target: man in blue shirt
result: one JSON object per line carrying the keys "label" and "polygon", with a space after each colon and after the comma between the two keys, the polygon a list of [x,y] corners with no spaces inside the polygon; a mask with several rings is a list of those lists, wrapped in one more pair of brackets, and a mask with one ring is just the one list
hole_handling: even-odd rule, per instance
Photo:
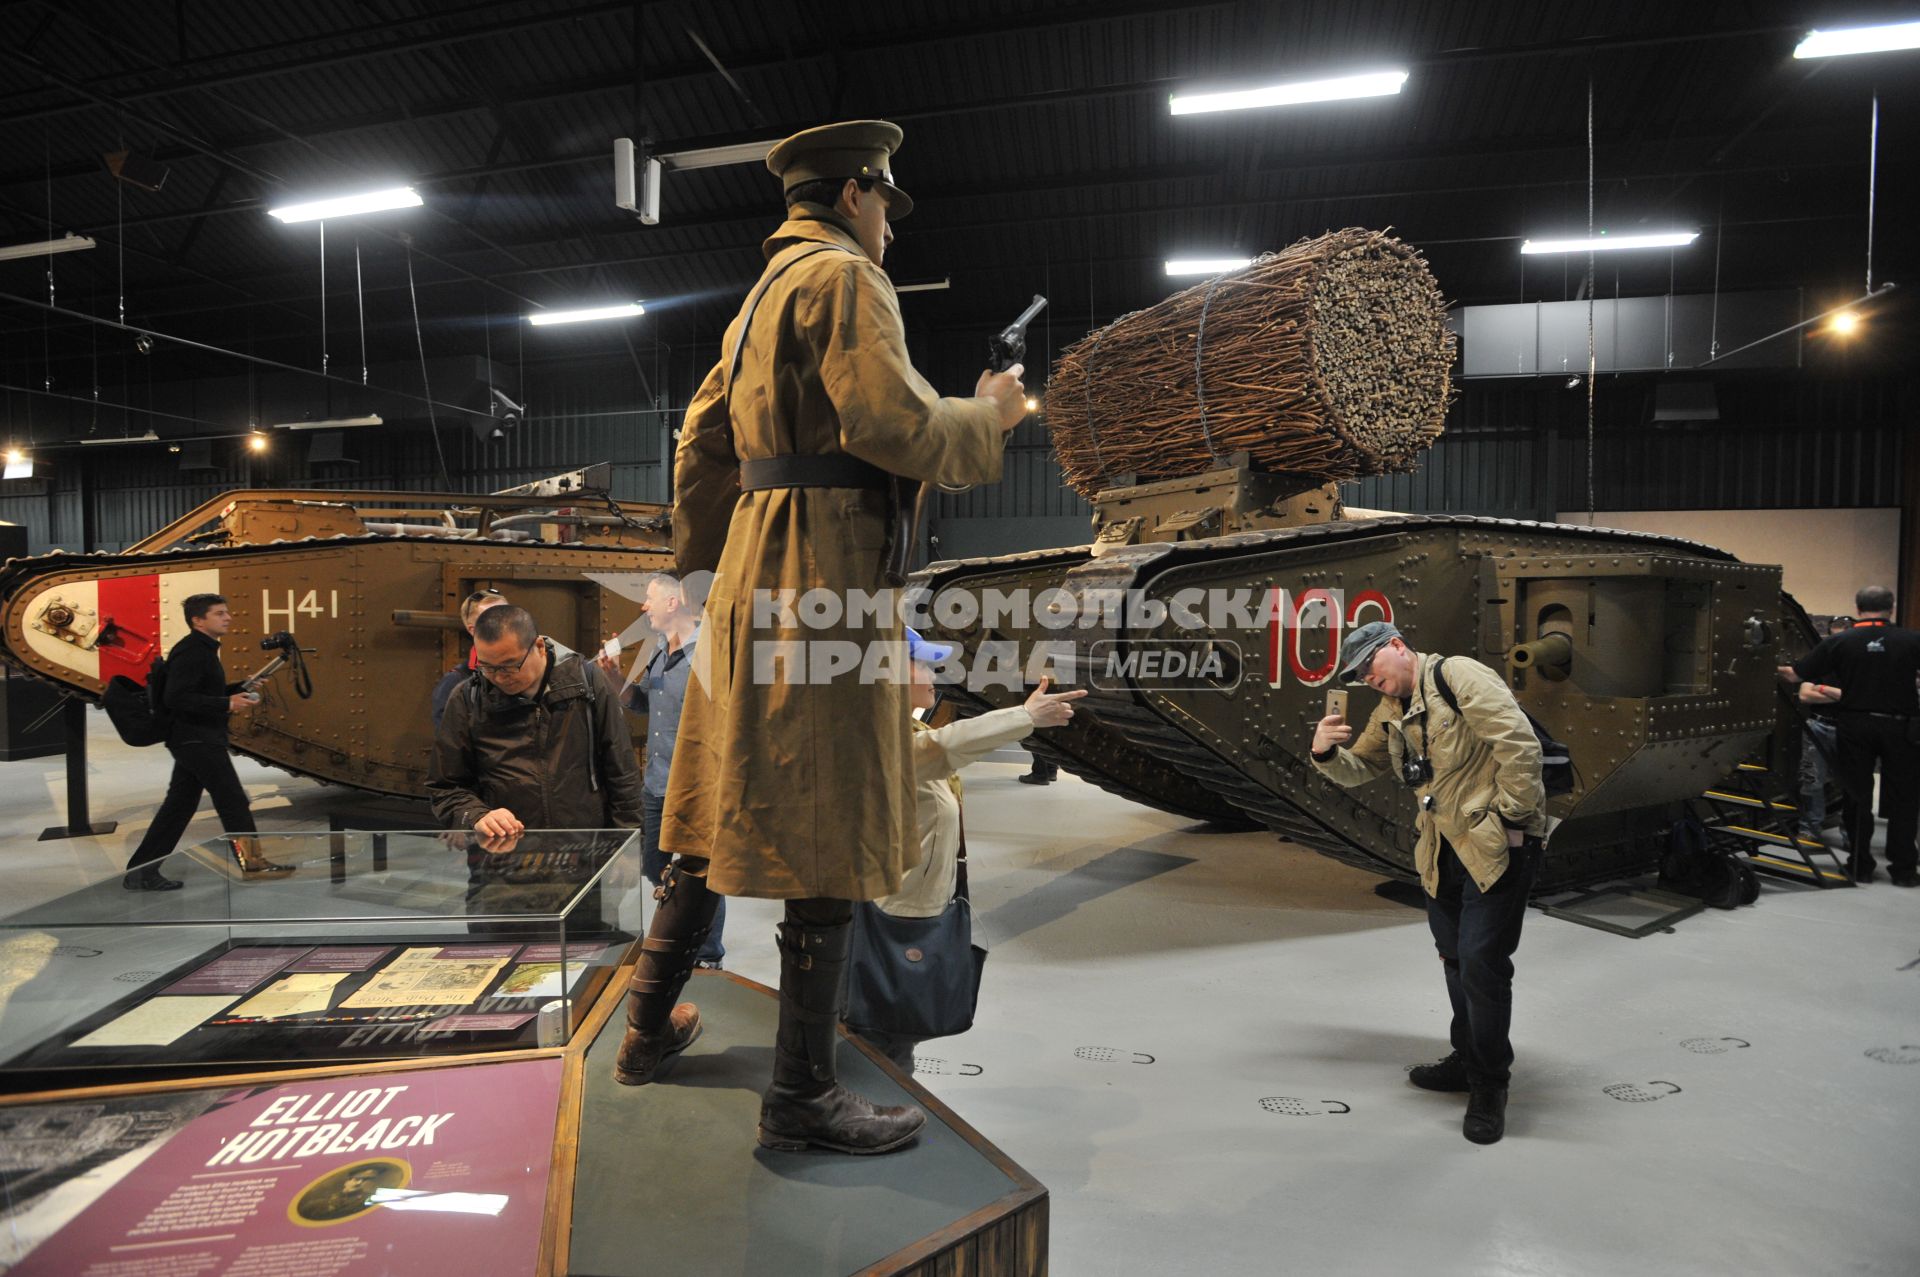
{"label": "man in blue shirt", "polygon": [[[642,609],[660,640],[645,668],[625,691],[623,699],[629,709],[647,714],[647,746],[643,776],[642,869],[648,880],[659,887],[670,858],[659,847],[660,830],[675,740],[700,630],[698,611],[675,573],[662,570],[648,582]],[[725,953],[721,938],[726,906],[721,899],[699,954],[698,966],[719,969]],[[603,650],[597,662],[611,675],[617,676],[616,661]]]}

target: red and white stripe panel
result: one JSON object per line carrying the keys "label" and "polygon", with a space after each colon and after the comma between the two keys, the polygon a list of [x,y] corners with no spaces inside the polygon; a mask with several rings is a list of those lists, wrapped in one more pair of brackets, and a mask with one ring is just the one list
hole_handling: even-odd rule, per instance
{"label": "red and white stripe panel", "polygon": [[[184,599],[196,593],[219,593],[219,569],[189,570],[51,583],[28,604],[23,632],[30,651],[55,665],[103,685],[117,674],[144,685],[151,663],[189,631],[183,612]],[[80,611],[91,611],[99,619],[94,641],[86,647],[40,631],[30,623],[42,600],[56,597]],[[96,641],[104,634],[108,642]]]}

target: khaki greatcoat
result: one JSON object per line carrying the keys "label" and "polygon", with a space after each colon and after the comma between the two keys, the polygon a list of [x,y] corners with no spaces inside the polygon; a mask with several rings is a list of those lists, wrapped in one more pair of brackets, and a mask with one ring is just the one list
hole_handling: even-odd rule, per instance
{"label": "khaki greatcoat", "polygon": [[[674,524],[681,573],[713,572],[701,644],[677,737],[660,837],[664,851],[711,858],[709,886],[729,896],[868,900],[892,894],[919,856],[905,651],[897,612],[861,615],[824,628],[802,628],[769,603],[783,591],[879,591],[890,520],[886,493],[859,489],[794,488],[739,492],[739,460],[785,455],[846,453],[907,479],[964,484],[998,481],[1004,440],[994,405],[984,398],[940,398],[909,363],[896,295],[886,275],[863,254],[847,223],[830,208],[801,203],[763,247],[771,274],[815,244],[833,246],[798,260],[770,285],[753,316],[729,400],[724,373],[743,317],[729,324],[718,363],[691,402],[676,452]],[[825,684],[786,680],[794,662],[770,655],[793,641],[874,645],[898,681],[862,683],[857,667]]]}

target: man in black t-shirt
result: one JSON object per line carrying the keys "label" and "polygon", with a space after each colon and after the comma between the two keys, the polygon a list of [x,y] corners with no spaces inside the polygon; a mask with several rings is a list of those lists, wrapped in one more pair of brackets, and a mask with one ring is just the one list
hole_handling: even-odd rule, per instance
{"label": "man in black t-shirt", "polygon": [[1876,867],[1870,849],[1875,824],[1872,797],[1874,767],[1879,764],[1888,820],[1885,848],[1891,882],[1902,887],[1920,886],[1920,867],[1916,854],[1916,827],[1920,819],[1920,633],[1892,625],[1893,593],[1884,587],[1864,587],[1856,596],[1857,622],[1847,631],[1829,636],[1795,664],[1778,668],[1783,679],[1814,684],[1801,698],[1821,706],[1837,725],[1838,779],[1846,794],[1848,831],[1854,875],[1859,882],[1872,882]]}

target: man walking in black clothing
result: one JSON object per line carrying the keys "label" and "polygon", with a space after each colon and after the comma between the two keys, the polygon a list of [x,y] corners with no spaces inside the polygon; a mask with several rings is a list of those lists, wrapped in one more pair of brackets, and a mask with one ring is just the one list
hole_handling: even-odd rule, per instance
{"label": "man walking in black clothing", "polygon": [[1853,627],[1825,639],[1806,656],[1778,672],[1789,683],[1809,682],[1815,686],[1801,698],[1821,705],[1837,725],[1837,778],[1846,795],[1846,824],[1855,879],[1864,883],[1874,879],[1877,867],[1870,851],[1874,831],[1873,772],[1878,763],[1888,820],[1885,850],[1891,882],[1900,887],[1920,887],[1920,866],[1916,852],[1916,827],[1920,819],[1920,701],[1920,633],[1892,625],[1894,597],[1890,589],[1874,585],[1856,593],[1857,620]]}
{"label": "man walking in black clothing", "polygon": [[265,876],[290,872],[292,868],[267,862],[260,854],[246,794],[239,781],[228,750],[228,715],[251,709],[256,700],[240,683],[228,683],[220,656],[220,641],[232,622],[226,598],[216,594],[196,594],[185,599],[184,610],[191,632],[173,646],[166,660],[162,704],[170,720],[166,745],[175,762],[165,799],[128,864],[125,885],[129,890],[167,891],[180,888],[183,883],[163,876],[155,862],[173,852],[195,813],[203,793],[210,794],[243,872]]}

